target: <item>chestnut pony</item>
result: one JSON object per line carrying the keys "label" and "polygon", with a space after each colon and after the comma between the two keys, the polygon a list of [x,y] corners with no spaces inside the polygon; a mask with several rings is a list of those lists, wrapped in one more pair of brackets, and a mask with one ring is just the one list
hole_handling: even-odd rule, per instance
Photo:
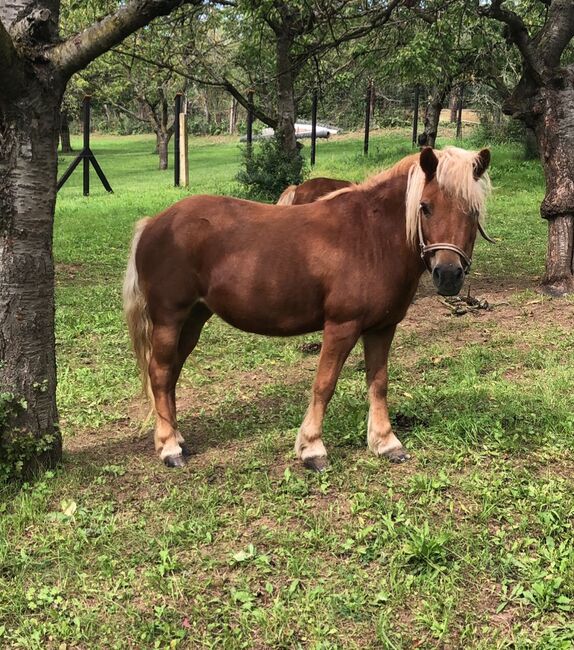
{"label": "chestnut pony", "polygon": [[307,467],[320,471],[326,467],[326,450],[321,439],[324,414],[345,360],[360,337],[363,341],[370,406],[367,429],[368,447],[376,454],[398,463],[410,457],[393,432],[387,410],[387,357],[397,324],[404,318],[424,269],[429,269],[438,293],[451,296],[461,289],[482,219],[489,182],[486,172],[490,159],[490,151],[470,152],[452,147],[437,152],[428,147],[365,182],[341,189],[311,204],[296,206],[273,206],[221,196],[190,196],[152,218],[143,219],[137,224],[124,284],[124,307],[138,363],[156,413],[155,448],[168,467],[183,466],[187,451],[176,421],[175,387],[183,364],[197,343],[203,326],[214,313],[237,328],[262,335],[289,336],[323,330],[323,342],[310,402],[296,439],[295,452]]}
{"label": "chestnut pony", "polygon": [[300,205],[310,203],[324,196],[337,190],[349,187],[353,185],[350,181],[326,178],[322,177],[317,177],[306,181],[299,185],[290,185],[283,191],[277,202],[277,205]]}

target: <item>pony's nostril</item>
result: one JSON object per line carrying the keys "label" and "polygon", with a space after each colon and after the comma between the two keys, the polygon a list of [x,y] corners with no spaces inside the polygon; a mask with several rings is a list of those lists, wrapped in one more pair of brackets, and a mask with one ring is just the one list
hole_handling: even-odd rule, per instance
{"label": "pony's nostril", "polygon": [[439,265],[435,266],[432,272],[433,281],[439,285],[445,283],[449,284],[454,283],[458,283],[464,278],[464,270],[461,265],[447,264],[445,265]]}

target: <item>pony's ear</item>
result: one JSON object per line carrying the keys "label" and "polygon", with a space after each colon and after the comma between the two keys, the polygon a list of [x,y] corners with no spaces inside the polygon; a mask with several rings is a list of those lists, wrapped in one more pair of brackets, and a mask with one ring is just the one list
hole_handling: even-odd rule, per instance
{"label": "pony's ear", "polygon": [[484,173],[488,167],[490,163],[491,155],[489,149],[482,149],[477,155],[473,168],[473,174],[475,179],[478,180]]}
{"label": "pony's ear", "polygon": [[434,177],[437,169],[438,163],[438,159],[433,151],[432,147],[426,147],[422,149],[420,156],[420,165],[425,174],[427,182],[430,182]]}

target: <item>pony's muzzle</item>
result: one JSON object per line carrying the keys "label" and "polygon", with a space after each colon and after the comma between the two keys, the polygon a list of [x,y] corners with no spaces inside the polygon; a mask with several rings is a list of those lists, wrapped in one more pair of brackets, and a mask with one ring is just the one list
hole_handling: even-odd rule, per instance
{"label": "pony's muzzle", "polygon": [[464,282],[465,273],[461,263],[449,263],[443,264],[439,263],[434,266],[432,273],[432,278],[438,293],[445,296],[452,296],[457,295],[460,291]]}

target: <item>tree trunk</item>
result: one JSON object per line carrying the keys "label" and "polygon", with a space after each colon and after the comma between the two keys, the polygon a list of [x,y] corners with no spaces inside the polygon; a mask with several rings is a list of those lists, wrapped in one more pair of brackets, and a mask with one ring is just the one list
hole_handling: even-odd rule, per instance
{"label": "tree trunk", "polygon": [[292,38],[288,33],[279,33],[276,41],[278,98],[278,118],[277,133],[284,151],[294,155],[299,155],[295,131],[295,120],[296,116],[294,86],[293,66],[290,55],[290,49],[293,43]]}
{"label": "tree trunk", "polygon": [[[56,375],[54,319],[54,266],[52,252],[52,237],[55,206],[59,117],[65,86],[70,76],[159,15],[166,15],[182,3],[177,0],[140,0],[120,3],[115,11],[64,42],[58,36],[60,0],[6,0],[0,3],[0,462],[2,474],[23,466],[24,471],[56,463],[61,457],[62,446],[56,402]],[[199,4],[199,0],[186,2]]]}
{"label": "tree trunk", "polygon": [[541,290],[549,295],[560,296],[574,292],[574,268],[573,264],[574,236],[574,213],[556,217],[548,220],[548,242],[545,274],[541,283]]}
{"label": "tree trunk", "polygon": [[103,104],[104,111],[106,118],[106,127],[108,132],[110,131],[112,127],[113,113],[110,109],[107,103]]}
{"label": "tree trunk", "polygon": [[168,170],[168,150],[171,134],[161,132],[157,134],[158,151],[159,157],[159,170]]}
{"label": "tree trunk", "polygon": [[549,233],[546,271],[541,283],[541,289],[545,292],[554,295],[562,295],[574,292],[574,96],[574,66],[570,66],[567,70],[562,71],[565,76],[562,84],[547,85],[540,89],[535,106],[540,112],[536,114],[534,128],[546,180],[546,194],[541,206],[541,216],[548,220]]}
{"label": "tree trunk", "polygon": [[459,91],[456,89],[451,92],[449,103],[450,117],[449,122],[454,124],[457,120]]}
{"label": "tree trunk", "polygon": [[433,87],[428,102],[424,118],[424,131],[419,137],[419,145],[424,146],[429,146],[434,147],[436,142],[441,111],[447,96],[450,90],[450,86],[447,85],[443,86],[437,86]]}
{"label": "tree trunk", "polygon": [[234,134],[236,132],[237,122],[237,100],[232,97],[231,99],[231,103],[229,111],[229,126],[228,131],[230,135]]}
{"label": "tree trunk", "polygon": [[27,95],[13,104],[0,100],[0,255],[0,394],[4,394],[1,406],[5,412],[0,419],[0,457],[5,456],[12,461],[22,460],[26,471],[41,465],[53,465],[61,456],[61,441],[55,396],[56,380],[54,324],[54,268],[52,252],[52,236],[56,189],[57,155],[61,94],[57,89],[42,87],[40,82],[31,80]]}
{"label": "tree trunk", "polygon": [[501,7],[502,2],[493,2],[479,9],[480,13],[505,24],[505,38],[516,46],[522,58],[522,76],[503,106],[504,113],[524,122],[527,127],[534,130],[546,181],[546,193],[540,209],[542,217],[548,220],[549,235],[545,274],[541,282],[541,290],[552,295],[574,294],[574,82],[574,64],[566,65],[564,54],[574,38],[574,0],[555,0],[546,3],[542,27],[537,26],[535,37],[530,34],[526,19],[526,6],[517,5]]}
{"label": "tree trunk", "polygon": [[208,92],[204,91],[202,95],[204,112],[204,116],[208,129],[208,133],[212,132],[210,129],[212,121],[212,117],[210,109],[209,102]]}
{"label": "tree trunk", "polygon": [[63,153],[72,153],[73,150],[71,146],[69,123],[67,110],[63,108],[60,114],[60,129],[61,151]]}

